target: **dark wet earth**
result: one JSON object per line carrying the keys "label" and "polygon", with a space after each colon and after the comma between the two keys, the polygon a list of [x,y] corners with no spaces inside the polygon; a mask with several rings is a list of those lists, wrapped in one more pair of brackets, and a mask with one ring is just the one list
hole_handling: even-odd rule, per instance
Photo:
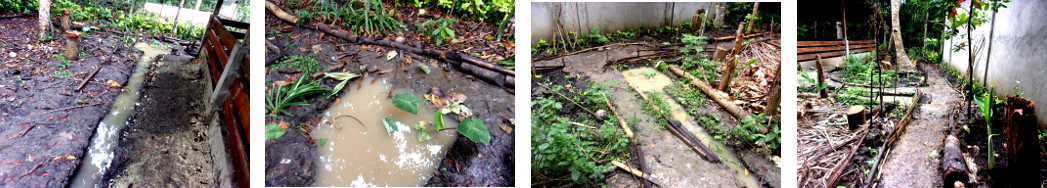
{"label": "dark wet earth", "polygon": [[112,187],[140,186],[145,187],[211,187],[217,184],[213,176],[211,152],[208,143],[206,113],[206,99],[209,95],[209,80],[205,78],[201,67],[206,66],[201,62],[193,61],[191,56],[161,55],[152,65],[146,79],[150,81],[143,84],[143,90],[128,125],[122,131],[110,170],[104,176],[103,184]]}
{"label": "dark wet earth", "polygon": [[[141,55],[140,51],[133,49],[128,44],[117,42],[116,36],[98,32],[84,39],[80,45],[83,52],[79,61],[70,62],[68,67],[61,68],[62,62],[51,56],[60,55],[64,42],[64,36],[55,35],[56,40],[51,42],[39,42],[35,34],[36,18],[0,19],[0,50],[0,131],[0,164],[0,187],[63,187],[68,184],[82,158],[89,141],[100,121],[110,108],[113,99],[122,88],[110,86],[109,81],[124,85]],[[101,66],[101,70],[80,90],[75,90],[84,78]]]}
{"label": "dark wet earth", "polygon": [[[414,55],[402,56],[387,61],[385,56],[388,49],[368,45],[365,50],[357,50],[363,47],[329,35],[321,39],[318,31],[305,28],[295,28],[287,33],[272,29],[268,30],[266,38],[275,44],[285,53],[283,57],[294,55],[313,56],[323,67],[343,66],[338,72],[361,73],[360,66],[377,67],[381,70],[393,70],[383,74],[373,72],[352,81],[344,87],[348,90],[358,89],[359,84],[367,84],[377,76],[402,84],[395,88],[410,88],[415,96],[422,96],[435,87],[446,93],[462,93],[468,97],[463,104],[471,109],[487,126],[492,136],[489,145],[475,143],[460,135],[441,161],[436,173],[426,182],[425,186],[514,186],[515,142],[513,130],[501,127],[513,128],[515,91],[489,84],[459,71],[449,64]],[[314,182],[318,158],[315,150],[318,144],[308,134],[317,124],[322,114],[337,99],[319,96],[306,99],[310,105],[289,107],[289,112],[295,116],[266,117],[267,125],[283,121],[297,127],[304,124],[306,128],[288,128],[284,136],[265,142],[265,176],[266,186],[309,186]],[[267,91],[272,88],[274,81],[295,81],[301,76],[300,72],[277,70],[267,67],[266,80]],[[286,24],[267,14],[267,28],[282,28]],[[338,83],[328,79],[323,79],[319,82],[327,88],[332,88]],[[428,74],[422,73],[418,67],[422,63],[433,70]],[[277,57],[274,53],[267,53],[267,61]],[[411,57],[412,62],[408,63],[400,57]],[[283,37],[289,32],[296,38]]]}

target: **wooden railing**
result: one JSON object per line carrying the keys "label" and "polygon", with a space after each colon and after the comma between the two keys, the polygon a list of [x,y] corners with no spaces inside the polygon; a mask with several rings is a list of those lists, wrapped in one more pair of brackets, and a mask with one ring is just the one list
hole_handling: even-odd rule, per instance
{"label": "wooden railing", "polygon": [[[249,59],[246,55],[248,51],[246,44],[241,44],[240,40],[247,42],[246,36],[230,32],[226,27],[232,27],[246,30],[248,25],[244,23],[221,19],[212,16],[205,33],[204,41],[202,46],[207,55],[210,72],[215,88],[214,92],[223,94],[217,105],[221,106],[220,118],[225,130],[228,134],[227,139],[231,153],[234,170],[233,174],[239,187],[249,187],[248,153],[249,133],[250,126],[248,86],[247,81],[250,77],[249,73]],[[226,68],[234,68],[227,73]],[[227,75],[223,81],[223,73]],[[216,101],[212,95],[212,102]],[[226,66],[230,64],[234,66]]]}
{"label": "wooden railing", "polygon": [[[841,56],[845,54],[846,50],[844,47],[844,41],[797,41],[797,57],[798,61],[814,60],[818,54],[823,58],[827,58]],[[872,51],[875,47],[875,41],[871,40],[861,40],[859,41],[848,41],[848,45],[851,53],[867,52]]]}

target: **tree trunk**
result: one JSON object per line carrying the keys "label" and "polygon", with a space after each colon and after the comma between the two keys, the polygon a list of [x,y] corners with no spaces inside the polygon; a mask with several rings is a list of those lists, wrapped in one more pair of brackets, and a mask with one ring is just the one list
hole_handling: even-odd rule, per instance
{"label": "tree trunk", "polygon": [[915,67],[909,59],[904,47],[900,29],[900,25],[901,25],[899,12],[901,5],[901,0],[891,0],[892,27],[891,31],[891,35],[895,48],[896,64],[901,68],[905,70],[913,70]]}
{"label": "tree trunk", "polygon": [[174,26],[173,30],[172,31],[172,35],[176,36],[177,37],[178,35],[177,30],[178,32],[179,20],[181,9],[184,4],[185,0],[180,0],[180,2],[177,7],[176,11],[176,15],[173,20]]}
{"label": "tree trunk", "polygon": [[[757,16],[760,3],[761,2],[755,2],[753,7],[752,14],[750,14],[754,17]],[[751,30],[754,24],[755,20],[748,20],[749,23],[748,24],[745,30],[745,33],[749,33]]]}
{"label": "tree trunk", "polygon": [[929,11],[925,11],[925,20],[923,38],[921,50],[926,50],[927,29],[929,21]]}
{"label": "tree trunk", "polygon": [[40,0],[39,5],[38,24],[39,28],[38,29],[39,33],[38,34],[38,38],[45,38],[48,34],[48,30],[50,26],[50,0]]}
{"label": "tree trunk", "polygon": [[778,109],[780,108],[781,94],[781,65],[779,64],[776,71],[775,80],[771,85],[773,86],[769,94],[766,98],[767,103],[764,114],[770,117],[778,117],[779,113]]}
{"label": "tree trunk", "polygon": [[196,5],[194,9],[198,11],[199,11],[202,3],[202,0],[197,0]]}

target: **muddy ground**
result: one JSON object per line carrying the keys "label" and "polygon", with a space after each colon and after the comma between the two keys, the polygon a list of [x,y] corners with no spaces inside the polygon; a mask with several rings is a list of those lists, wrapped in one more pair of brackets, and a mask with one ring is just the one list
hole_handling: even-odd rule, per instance
{"label": "muddy ground", "polygon": [[[80,46],[82,50],[81,60],[70,62],[67,68],[61,68],[62,62],[53,57],[62,53],[65,35],[54,35],[56,40],[48,42],[38,42],[36,35],[36,17],[0,20],[0,67],[0,118],[0,151],[0,186],[11,187],[62,187],[68,184],[82,158],[89,141],[100,121],[110,108],[113,98],[121,91],[121,87],[112,87],[109,82],[125,84],[142,53],[125,43],[118,42],[118,36],[95,31],[84,37]],[[101,70],[80,90],[75,90],[84,78],[101,66]]]}
{"label": "muddy ground", "polygon": [[[549,71],[538,72],[542,77],[531,81],[533,86],[537,82],[557,84],[584,88],[590,81],[610,84],[609,90],[613,95],[609,98],[622,117],[634,116],[639,120],[634,127],[648,169],[644,170],[667,184],[661,187],[747,187],[745,183],[736,178],[737,174],[722,163],[712,163],[702,158],[690,149],[678,138],[661,125],[655,124],[655,117],[642,112],[642,100],[628,85],[621,71],[628,68],[649,67],[654,65],[640,64],[628,65],[620,71],[608,65],[609,61],[633,56],[650,54],[644,46],[632,45],[630,46],[614,46],[607,49],[587,52],[535,62],[535,66],[562,66],[562,68]],[[758,186],[771,187],[780,187],[780,170],[771,159],[765,157],[767,153],[755,151],[751,148],[732,140],[721,144],[727,146],[722,148],[738,155],[741,159],[742,165],[753,173],[745,176],[755,176]],[[723,111],[712,100],[705,98],[705,106],[691,106],[686,108],[699,108],[702,116],[715,116],[721,120],[717,125],[701,128],[731,131],[738,122],[734,117]],[[615,170],[604,179],[609,187],[641,187],[643,183],[624,171]],[[646,36],[637,38],[630,42],[643,42],[651,44],[661,44],[665,42],[676,43],[680,41]],[[555,95],[540,87],[532,87],[532,96]],[[572,114],[571,110],[581,112],[572,105],[564,105],[563,114]],[[634,157],[628,164],[634,167],[638,166],[638,159]],[[679,82],[686,79],[668,74],[672,80]],[[717,44],[729,49],[733,44],[722,42]],[[580,79],[565,82],[565,77],[580,77]],[[699,116],[692,116],[690,121],[696,121]],[[728,28],[718,33],[727,33]],[[699,127],[688,127],[690,131]],[[780,151],[775,151],[774,155],[780,155]]]}
{"label": "muddy ground", "polygon": [[[329,36],[321,38],[318,31],[306,28],[297,28],[287,31],[279,31],[289,25],[266,13],[267,40],[280,47],[284,54],[267,53],[267,62],[274,58],[295,55],[308,55],[316,59],[322,67],[344,66],[336,72],[346,71],[361,74],[360,66],[378,66],[380,70],[396,70],[383,74],[369,73],[364,77],[355,79],[345,86],[347,90],[355,89],[361,84],[367,84],[378,76],[403,84],[397,88],[410,88],[415,96],[420,96],[435,87],[446,93],[456,92],[464,94],[469,98],[462,104],[472,109],[475,114],[482,119],[492,135],[490,145],[474,143],[463,136],[459,137],[442,160],[437,173],[427,181],[426,186],[515,186],[513,165],[516,159],[514,155],[515,132],[499,126],[515,127],[510,120],[514,117],[514,90],[491,85],[461,72],[446,63],[411,55],[413,63],[407,63],[400,59],[385,60],[387,49],[371,46],[359,51],[362,46]],[[313,184],[318,161],[315,140],[311,139],[308,132],[314,129],[323,113],[338,97],[328,98],[314,95],[306,100],[310,105],[289,107],[288,111],[295,116],[265,117],[268,124],[283,121],[295,126],[306,125],[303,129],[289,129],[282,137],[265,142],[266,186],[308,186]],[[286,70],[276,70],[266,67],[267,92],[275,81],[296,81],[303,73]],[[328,88],[332,88],[338,83],[329,79],[322,79],[321,84]],[[426,75],[417,68],[419,64],[425,64],[433,70]],[[404,69],[400,69],[402,61]]]}
{"label": "muddy ground", "polygon": [[210,96],[210,81],[206,76],[202,67],[206,66],[205,61],[196,61],[192,57],[175,53],[158,56],[153,62],[142,88],[141,95],[136,105],[134,115],[130,118],[129,123],[123,130],[114,154],[113,162],[104,177],[103,185],[115,187],[141,186],[150,187],[206,187],[217,186],[212,169],[212,161],[206,122],[207,108],[205,99]]}

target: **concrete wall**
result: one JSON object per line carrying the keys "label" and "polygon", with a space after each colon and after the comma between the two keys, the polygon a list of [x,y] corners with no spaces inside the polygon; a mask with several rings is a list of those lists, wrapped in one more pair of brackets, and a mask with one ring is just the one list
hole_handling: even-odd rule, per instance
{"label": "concrete wall", "polygon": [[[990,83],[996,85],[995,94],[1002,96],[1015,94],[1012,87],[1017,86],[1024,93],[1026,97],[1039,104],[1047,104],[1047,58],[1047,21],[1047,1],[1033,0],[1014,0],[996,14],[994,27],[991,22],[987,22],[976,28],[972,33],[975,49],[981,44],[982,50],[976,50],[977,54],[974,63],[975,79],[986,80]],[[962,72],[966,71],[968,67],[968,50],[954,52],[950,49],[957,44],[968,42],[965,35],[966,29],[962,29],[961,34],[944,42],[943,49],[943,61],[947,62],[950,66]],[[1042,106],[1037,111],[1040,127],[1047,128],[1047,109]],[[990,27],[994,30],[992,44],[991,55],[988,50]],[[988,78],[984,79],[987,59],[989,61]],[[969,3],[962,5],[966,8]]]}
{"label": "concrete wall", "polygon": [[[726,3],[692,2],[650,2],[646,3],[632,2],[608,2],[604,3],[582,2],[533,2],[531,16],[532,21],[531,34],[532,45],[541,39],[549,41],[553,38],[554,28],[554,15],[558,17],[566,30],[576,32],[580,35],[588,34],[593,27],[599,26],[601,33],[606,33],[629,28],[638,28],[643,25],[650,28],[663,26],[667,24],[677,25],[686,22],[690,22],[697,9],[704,8],[707,14],[712,15],[714,6],[718,4],[720,8],[717,14],[721,17],[726,10]],[[561,7],[558,12],[555,7]]]}

